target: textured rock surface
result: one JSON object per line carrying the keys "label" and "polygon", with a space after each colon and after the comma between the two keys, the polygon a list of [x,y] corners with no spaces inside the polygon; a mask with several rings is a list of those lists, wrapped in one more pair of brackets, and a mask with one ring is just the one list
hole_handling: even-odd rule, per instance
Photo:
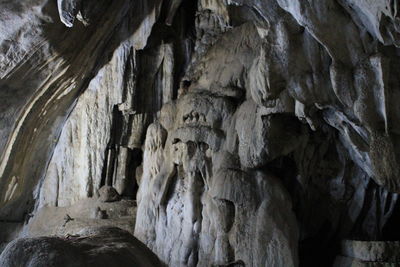
{"label": "textured rock surface", "polygon": [[[101,70],[112,68],[118,63],[125,64],[130,50],[144,47],[152,25],[157,18],[159,1],[138,2],[122,1],[97,1],[87,2],[86,10],[91,23],[86,27],[81,24],[69,30],[60,22],[54,2],[45,0],[24,2],[12,1],[2,4],[2,24],[5,34],[1,36],[1,71],[1,97],[7,101],[1,112],[3,126],[0,146],[2,151],[0,171],[0,188],[2,197],[0,201],[0,217],[16,220],[21,220],[25,212],[32,208],[32,202],[38,191],[34,191],[39,180],[46,172],[46,167],[51,155],[65,159],[61,153],[53,153],[66,118],[73,108],[80,93],[91,87],[113,90],[123,90],[117,80],[125,74],[110,70],[105,72]],[[81,117],[81,123],[94,130],[96,122],[102,121],[97,127],[106,129],[111,123],[113,101],[121,102],[106,93],[107,97],[99,99],[98,107],[106,115],[94,120],[94,124],[87,124],[85,118]],[[95,173],[96,155],[94,159],[88,158],[78,163],[89,162],[85,169],[75,168],[73,158],[62,163],[71,162],[72,171],[68,167],[67,175],[91,170]],[[99,144],[98,158],[105,157],[101,141],[107,143],[107,130],[104,137],[99,133],[95,139]],[[113,58],[117,58],[121,53],[126,57],[114,64]],[[73,109],[81,115],[87,104],[82,103],[82,109]],[[75,145],[83,149],[90,147],[96,150],[94,143],[88,143],[88,147]],[[66,149],[75,160],[80,158],[70,150]],[[80,183],[87,185],[85,181],[92,178],[90,174]],[[104,76],[108,76],[101,85],[98,80]],[[85,134],[85,138],[90,139],[90,134]],[[28,14],[22,13],[23,19],[19,20],[22,11]],[[87,130],[80,127],[76,131]],[[73,151],[80,154],[76,147]],[[106,86],[108,79],[110,87]],[[58,171],[62,173],[63,166]],[[117,47],[124,47],[123,51]]]}
{"label": "textured rock surface", "polygon": [[[226,266],[230,264],[253,266],[331,266],[339,252],[342,239],[366,240],[399,239],[400,207],[398,196],[400,189],[400,110],[397,102],[400,96],[399,63],[400,32],[397,0],[202,0],[192,1],[170,0],[84,0],[0,1],[0,228],[0,246],[20,234],[66,234],[69,230],[58,231],[65,215],[72,232],[85,224],[117,225],[133,229],[134,214],[127,223],[123,213],[111,213],[109,204],[130,211],[123,203],[137,198],[137,220],[134,231],[136,236],[170,266]],[[120,201],[98,204],[100,188],[113,188]],[[53,211],[56,216],[47,230],[42,224]],[[346,254],[340,260],[359,261]],[[375,254],[369,249],[365,257]]]}
{"label": "textured rock surface", "polygon": [[125,200],[117,202],[105,203],[98,199],[80,200],[73,205],[66,207],[62,207],[46,206],[41,208],[36,211],[34,216],[30,219],[29,225],[24,228],[21,236],[27,237],[54,236],[76,235],[84,228],[88,226],[94,227],[107,226],[112,226],[120,228],[133,234],[134,224],[135,226],[136,210],[133,201]]}
{"label": "textured rock surface", "polygon": [[381,267],[399,266],[400,262],[399,253],[400,249],[398,241],[367,241],[347,240],[342,241],[341,256],[336,257],[335,261],[334,266],[361,266]]}
{"label": "textured rock surface", "polygon": [[53,237],[46,237],[26,238],[18,239],[10,243],[5,249],[0,256],[0,265],[5,267],[26,266],[35,266],[39,267],[44,266],[54,267],[73,266],[114,266],[118,267],[131,266],[145,267],[152,266],[163,266],[156,256],[139,241],[127,232],[117,228],[109,228],[95,228],[83,229],[79,235],[65,238]]}
{"label": "textured rock surface", "polygon": [[[200,91],[196,93],[188,93],[176,101],[175,114],[164,111],[165,116],[175,116],[173,125],[166,124],[161,114],[161,122],[150,125],[146,136],[143,172],[138,194],[138,209],[135,235],[155,251],[157,255],[171,266],[202,266],[225,265],[239,260],[250,266],[297,266],[297,243],[298,237],[296,220],[292,210],[290,197],[279,180],[262,170],[248,170],[241,168],[239,157],[228,151],[237,151],[237,146],[253,147],[259,144],[243,144],[235,130],[235,106],[231,99],[221,96],[216,96],[206,91]],[[252,149],[245,158],[258,158],[259,152]],[[274,144],[278,151],[285,152],[278,144]],[[255,128],[256,132],[262,133],[262,122],[259,129]],[[271,146],[265,145],[264,149],[269,151]]]}
{"label": "textured rock surface", "polygon": [[342,242],[342,255],[349,257],[355,258],[362,261],[377,262],[400,262],[400,257],[399,253],[400,249],[400,242],[378,241],[363,241],[347,240]]}
{"label": "textured rock surface", "polygon": [[398,266],[398,263],[384,262],[369,262],[361,261],[353,258],[338,256],[340,257],[337,257],[333,266],[336,267],[394,267]]}

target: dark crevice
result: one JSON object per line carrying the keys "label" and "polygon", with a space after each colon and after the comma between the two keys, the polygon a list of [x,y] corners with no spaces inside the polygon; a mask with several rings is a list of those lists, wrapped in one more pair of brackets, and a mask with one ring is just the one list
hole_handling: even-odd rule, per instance
{"label": "dark crevice", "polygon": [[400,202],[398,201],[397,201],[394,208],[392,213],[389,219],[383,228],[382,233],[382,240],[385,240],[396,241],[400,240]]}
{"label": "dark crevice", "polygon": [[114,105],[112,113],[112,121],[110,131],[110,136],[105,153],[103,168],[102,173],[101,186],[105,185],[112,186],[114,174],[116,166],[116,161],[118,153],[118,144],[121,139],[122,119],[122,113],[118,110],[118,105]]}

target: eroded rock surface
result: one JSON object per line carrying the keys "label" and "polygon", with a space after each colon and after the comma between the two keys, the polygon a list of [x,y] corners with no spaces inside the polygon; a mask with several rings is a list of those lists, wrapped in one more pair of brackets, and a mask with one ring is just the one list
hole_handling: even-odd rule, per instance
{"label": "eroded rock surface", "polygon": [[5,249],[0,256],[0,265],[6,267],[29,266],[46,267],[62,267],[107,266],[124,267],[133,266],[144,267],[155,266],[153,267],[163,266],[156,256],[144,245],[129,233],[118,228],[106,227],[101,228],[94,228],[84,229],[77,235],[64,238],[56,237],[46,237],[26,238],[18,239],[10,243]]}
{"label": "eroded rock surface", "polygon": [[347,240],[342,241],[341,256],[338,256],[335,261],[334,266],[374,266],[378,267],[393,266],[400,266],[400,260],[399,254],[400,243],[397,241],[367,241]]}
{"label": "eroded rock surface", "polygon": [[[0,7],[0,226],[5,229],[0,235],[0,244],[4,244],[17,236],[37,232],[63,234],[62,222],[65,217],[72,233],[85,224],[117,225],[129,228],[168,265],[179,266],[330,266],[339,253],[342,239],[367,240],[400,239],[395,230],[400,222],[400,166],[399,53],[399,6],[396,0],[202,0],[192,1],[170,0],[84,0],[30,0],[26,1],[2,1]],[[122,214],[111,212],[109,204],[132,210],[124,205],[137,199],[137,225]],[[42,229],[40,225],[53,211],[57,213],[50,229]],[[106,199],[115,201],[98,203],[98,190]]]}
{"label": "eroded rock surface", "polygon": [[[244,144],[235,131],[236,117],[235,110],[236,104],[228,97],[204,91],[185,94],[175,102],[174,114],[164,110],[159,121],[149,127],[145,143],[144,170],[150,170],[143,173],[138,194],[138,209],[135,235],[155,251],[157,255],[170,266],[204,266],[225,265],[240,260],[247,266],[296,266],[298,234],[296,221],[292,208],[290,197],[279,179],[271,175],[265,170],[250,170],[241,167],[239,155],[233,153],[241,146],[260,148],[256,142]],[[263,149],[268,152],[277,147],[281,154],[287,152],[277,144],[271,145],[266,144]],[[244,157],[257,160],[259,156],[258,150],[251,149]],[[267,130],[273,128],[268,123],[261,123],[254,131],[260,133],[264,126]],[[163,116],[174,116],[174,124],[162,123],[166,120]]]}
{"label": "eroded rock surface", "polygon": [[400,248],[400,243],[397,241],[362,241],[350,240],[346,240],[342,242],[342,249],[341,254],[345,256],[354,258],[362,261],[371,262],[400,262],[400,258],[399,254]]}
{"label": "eroded rock surface", "polygon": [[136,208],[132,200],[124,200],[116,202],[104,202],[99,199],[88,199],[81,200],[70,206],[66,207],[45,206],[37,210],[34,215],[30,220],[28,225],[23,230],[23,237],[55,236],[76,235],[85,227],[100,227],[105,226],[110,227],[114,226],[120,228],[133,234],[136,216]]}

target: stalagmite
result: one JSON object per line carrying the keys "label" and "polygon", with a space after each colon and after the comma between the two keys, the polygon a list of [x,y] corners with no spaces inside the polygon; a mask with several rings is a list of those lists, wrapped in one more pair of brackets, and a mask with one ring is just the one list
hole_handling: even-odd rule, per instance
{"label": "stalagmite", "polygon": [[400,109],[397,102],[400,96],[400,33],[399,2],[391,0],[118,0],[9,0],[0,2],[0,254],[0,266],[71,266],[68,257],[77,257],[77,264],[104,264],[119,266],[205,266],[368,266],[372,264],[400,264],[398,254],[400,235],[397,230],[400,219]]}

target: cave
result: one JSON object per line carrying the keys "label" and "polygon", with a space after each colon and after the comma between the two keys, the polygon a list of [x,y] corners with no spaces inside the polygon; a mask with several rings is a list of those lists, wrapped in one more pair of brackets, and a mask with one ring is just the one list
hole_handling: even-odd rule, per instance
{"label": "cave", "polygon": [[400,107],[397,102],[400,98],[400,8],[398,0],[27,0],[2,0],[0,4],[0,267],[130,267],[219,267],[400,266]]}

